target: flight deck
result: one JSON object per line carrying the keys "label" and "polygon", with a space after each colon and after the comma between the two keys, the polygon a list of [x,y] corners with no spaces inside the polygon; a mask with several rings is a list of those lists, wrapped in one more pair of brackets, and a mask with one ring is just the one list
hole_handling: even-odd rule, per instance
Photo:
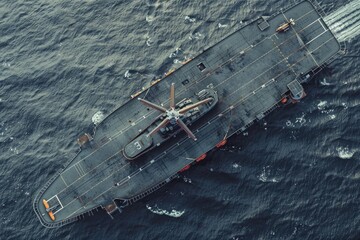
{"label": "flight deck", "polygon": [[[187,169],[193,164],[204,159],[207,152],[226,143],[226,139],[233,135],[244,131],[255,121],[260,120],[281,103],[289,101],[296,102],[306,95],[301,84],[309,79],[315,72],[334,58],[341,49],[338,42],[323,20],[321,12],[310,1],[303,1],[270,17],[262,17],[242,27],[179,68],[140,92],[133,94],[127,102],[112,112],[95,128],[94,133],[85,135],[79,139],[81,149],[74,159],[68,162],[65,169],[59,169],[57,174],[40,190],[34,201],[34,209],[42,224],[47,227],[58,227],[77,220],[81,215],[102,206],[109,213],[128,205],[151,193],[173,179],[178,173]],[[218,100],[217,105],[189,127],[197,140],[188,137],[183,130],[134,160],[125,159],[123,152],[125,147],[159,116],[160,112],[139,103],[138,97],[165,107],[169,105],[169,90],[173,83],[175,87],[176,101],[193,96],[203,89],[211,89],[217,92]],[[289,23],[285,30],[275,31],[284,23]],[[290,24],[292,18],[295,24]],[[44,199],[48,207],[44,206]],[[123,204],[116,203],[114,199]]]}

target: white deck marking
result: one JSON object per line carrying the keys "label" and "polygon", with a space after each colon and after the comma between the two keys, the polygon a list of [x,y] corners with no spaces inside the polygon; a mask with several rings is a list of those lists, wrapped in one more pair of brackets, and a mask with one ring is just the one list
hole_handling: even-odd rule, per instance
{"label": "white deck marking", "polygon": [[[121,130],[113,136],[113,140],[114,139],[124,132],[128,130],[131,126],[127,126],[123,129]],[[107,142],[98,149],[79,161],[83,161],[87,158],[89,157],[104,146],[110,142]],[[95,169],[117,154],[118,154],[118,152],[106,159],[96,166],[93,169]],[[129,163],[127,164],[126,164],[119,169],[115,171],[112,175],[119,171],[126,166],[130,164]],[[299,18],[298,20],[302,18],[308,14],[314,11],[315,10],[311,10],[304,15]],[[242,55],[245,50],[251,50],[251,46],[245,48],[240,55]],[[227,64],[229,60],[228,60],[218,67],[220,68],[226,64]],[[202,81],[208,77],[209,76],[207,76],[195,82],[199,82]],[[303,28],[302,30],[306,29],[308,27],[314,23],[311,23]],[[140,122],[144,118],[140,118],[134,121]],[[265,38],[264,40],[260,41],[257,45],[261,43],[267,39]],[[151,112],[146,115],[147,116],[148,116],[154,113],[152,112]],[[81,178],[79,178],[71,184],[71,185],[80,179]],[[68,216],[70,216],[77,212],[78,210],[73,213]],[[85,175],[89,173],[92,169],[90,170],[88,172],[87,171]],[[240,100],[242,101],[246,99],[246,97],[242,99]],[[183,92],[187,89],[185,89],[180,92],[181,93]],[[101,182],[102,182],[106,179],[108,178],[108,177],[102,180]],[[294,65],[300,61],[297,62],[293,64]],[[216,69],[215,68],[213,72],[215,72]],[[332,38],[327,41],[327,42],[331,40]],[[163,104],[167,102],[168,100],[163,103]],[[70,201],[70,203],[65,206],[65,207],[71,203]],[[150,163],[151,163],[154,161],[152,160]],[[64,188],[61,192],[65,190]],[[84,193],[85,195],[88,191]],[[322,45],[321,46],[317,48],[317,49],[321,47]],[[276,33],[272,34],[275,35]],[[268,51],[271,52],[272,50]],[[240,71],[243,70],[242,68]],[[274,79],[271,80],[274,81]],[[226,112],[226,111],[227,110],[223,111]],[[110,190],[112,188],[111,186]],[[283,41],[282,44],[284,43]]]}
{"label": "white deck marking", "polygon": [[289,21],[285,14],[281,11],[282,14],[287,22],[289,22]]}
{"label": "white deck marking", "polygon": [[307,45],[318,38],[319,37],[325,33],[329,31],[330,30],[325,30],[327,31],[324,31],[318,35],[310,41],[305,44]]}
{"label": "white deck marking", "polygon": [[63,207],[63,206],[60,200],[56,194],[55,196],[60,204],[61,206],[62,209]]}
{"label": "white deck marking", "polygon": [[[126,126],[112,137],[112,140],[116,138],[128,130],[131,126]],[[83,161],[92,155],[106,145],[112,141],[109,141],[103,145],[98,149],[94,151],[79,161]],[[116,153],[110,157],[99,164],[92,169],[91,169],[85,174],[87,174],[92,171],[91,170],[95,169],[99,166],[103,164],[107,160],[116,155],[118,153]],[[251,46],[245,48],[237,55],[239,56],[243,55],[246,51],[250,51],[251,50]],[[296,21],[301,19],[305,17],[307,15],[315,11],[316,10],[311,10],[297,19],[296,20]],[[230,61],[230,59],[226,61],[223,64],[219,65],[218,69],[220,68],[222,67]],[[263,40],[256,44],[257,45],[261,44],[262,42],[266,40],[266,38],[263,39]],[[144,116],[149,116],[154,113],[153,112],[149,112],[149,113]],[[307,28],[310,25],[306,25],[303,29],[299,30],[301,31]],[[185,91],[187,90],[185,89],[183,90],[182,90],[178,93],[180,94]],[[205,80],[205,79],[210,76],[207,76],[200,80],[201,81]],[[277,32],[273,34],[268,37],[272,37],[274,35],[276,36]],[[144,119],[139,118],[138,120],[134,120],[137,121],[141,121]],[[168,100],[163,103],[160,103],[163,105],[168,102]],[[66,172],[66,171],[70,169],[66,169],[62,172]],[[217,69],[214,69],[214,73]],[[236,55],[232,57],[232,58],[236,56]],[[115,109],[113,112],[116,111]],[[311,22],[310,26],[312,24]],[[267,54],[266,52],[265,56]],[[198,83],[198,81],[195,82]]]}
{"label": "white deck marking", "polygon": [[57,198],[57,200],[61,206],[61,208],[54,212],[54,216],[56,214],[64,208],[60,200],[57,195],[53,196]]}
{"label": "white deck marking", "polygon": [[61,173],[60,176],[65,185],[68,187],[68,185],[64,179]]}
{"label": "white deck marking", "polygon": [[[275,49],[273,49],[269,51],[262,56],[264,56],[270,53],[270,52],[274,50]],[[106,161],[107,159],[106,160],[99,164],[94,168],[96,168]],[[263,57],[259,57],[258,59],[254,61],[254,62],[261,58]],[[259,43],[257,44],[259,44],[264,41],[265,41],[265,39]],[[244,49],[249,49],[249,47],[248,47]],[[125,165],[123,166],[125,167],[127,165],[129,165],[127,164]],[[114,154],[113,156],[117,154],[118,153]],[[242,69],[241,69],[242,71],[245,67]],[[92,152],[89,156],[92,154],[93,154]],[[252,64],[247,65],[249,66]],[[307,26],[304,28],[305,29]],[[115,134],[114,136],[116,136]]]}
{"label": "white deck marking", "polygon": [[[80,196],[84,195],[90,191],[95,187],[109,178],[119,171],[120,170],[117,170],[104,179],[93,186],[88,190],[81,195]],[[275,78],[279,78],[282,74],[286,72],[286,70],[277,75],[276,77],[271,79],[267,82],[264,84],[267,86],[272,83],[275,82]],[[238,105],[242,102],[249,98],[252,93],[249,93],[249,94],[245,96],[241,99],[237,101],[234,105]],[[111,187],[107,189],[103,192],[94,198],[89,201],[89,202],[94,200],[101,196],[107,192],[114,188],[113,184]],[[66,218],[70,217],[83,208],[82,207],[69,214]],[[128,176],[117,182],[122,184],[127,181],[129,176]],[[319,49],[320,48],[324,45],[331,40],[334,38],[330,38],[325,42],[317,48],[315,50]],[[146,167],[142,167],[142,169],[149,167],[151,163],[155,162],[155,160],[151,160],[149,163],[144,165]],[[293,64],[294,65],[300,62],[307,57],[305,56]],[[136,175],[141,171],[137,171],[130,175],[131,177]],[[188,140],[188,138],[184,138],[184,140],[180,142],[182,144]],[[66,205],[65,206],[65,207],[69,205],[74,201],[77,199],[74,199]],[[222,113],[231,111],[232,110],[227,109]],[[262,89],[261,86],[255,91],[258,91]],[[211,121],[214,119],[218,118],[216,115]],[[157,159],[161,159],[160,155]],[[177,147],[175,145],[175,143],[173,147]]]}
{"label": "white deck marking", "polygon": [[[308,54],[312,59],[317,66],[320,67],[320,66],[312,54],[312,52],[310,52],[306,46],[307,45],[311,42],[311,41],[307,43],[306,43],[304,47],[306,50]],[[317,22],[318,22],[323,26],[321,27],[325,27],[321,24],[320,19],[319,17],[318,19],[317,19],[308,25],[307,26],[307,27],[312,25]],[[292,28],[295,32],[297,36],[298,34],[293,27]],[[318,35],[315,39],[320,36]],[[325,28],[324,29],[327,31]],[[313,38],[312,41],[314,40]],[[324,33],[323,31],[322,33]]]}
{"label": "white deck marking", "polygon": [[56,195],[53,196],[47,200],[48,202],[52,200],[52,199],[56,197]]}
{"label": "white deck marking", "polygon": [[79,169],[83,176],[84,175],[86,174],[86,173],[83,168],[81,164],[81,162],[78,162],[77,164]]}
{"label": "white deck marking", "polygon": [[320,22],[318,21],[322,18],[318,18],[306,26],[308,27],[312,25],[317,22]]}
{"label": "white deck marking", "polygon": [[327,27],[326,29],[321,20],[322,19],[318,19],[318,20],[320,24],[324,30],[325,31],[327,31]]}
{"label": "white deck marking", "polygon": [[78,163],[75,164],[71,167],[73,167],[75,169],[79,176],[80,178],[82,176],[77,168],[76,164]]}
{"label": "white deck marking", "polygon": [[[107,179],[114,175],[115,173],[119,171],[120,170],[117,170],[104,179],[97,183],[81,195],[79,196],[82,196],[89,192],[90,191],[98,185],[103,182]],[[120,185],[124,184],[122,183],[120,182],[128,181],[129,177],[131,177],[136,175],[141,171],[137,171],[132,174],[131,175],[124,178],[121,181],[117,182],[122,184],[118,184]],[[96,197],[91,200],[94,200],[96,199],[105,193],[111,190],[114,186],[112,186],[106,190],[102,193]],[[238,105],[241,101],[242,102],[248,98],[252,93],[247,94],[245,97],[238,101],[237,100]],[[273,77],[272,79],[271,79],[264,84],[268,86],[270,83],[274,83],[275,81]],[[155,162],[152,159],[149,163],[144,165],[146,167],[142,167],[142,169],[144,169],[150,166],[151,163]],[[79,208],[79,209],[70,214],[67,218],[72,216],[74,214],[82,208]],[[74,199],[65,206],[65,207],[69,205],[74,201],[77,199]],[[283,72],[279,74],[275,77],[278,77],[287,71],[283,71]],[[258,91],[264,88],[261,87],[261,86],[255,91]],[[185,142],[186,142],[187,139],[185,137],[184,141],[181,142],[181,144]],[[307,57],[303,57],[302,59],[297,62],[297,63],[301,61]],[[237,89],[235,92],[231,93],[232,94],[238,91]],[[224,112],[228,111],[230,110],[226,110]],[[294,66],[296,64],[295,62]],[[217,117],[218,116],[214,117],[217,118]]]}
{"label": "white deck marking", "polygon": [[[290,55],[286,57],[281,50],[274,40],[271,38],[271,39],[273,43],[276,47],[281,55],[284,59],[284,60],[280,62],[286,61],[287,64],[294,74],[296,75],[296,74],[295,70],[291,67],[289,66],[291,66],[289,62],[288,63],[288,58]],[[294,30],[296,34],[297,34],[295,30]],[[300,50],[299,48],[298,50]]]}
{"label": "white deck marking", "polygon": [[320,66],[314,57],[312,53],[312,52],[309,51],[308,48],[305,47],[305,48],[312,59],[317,66],[320,67]]}

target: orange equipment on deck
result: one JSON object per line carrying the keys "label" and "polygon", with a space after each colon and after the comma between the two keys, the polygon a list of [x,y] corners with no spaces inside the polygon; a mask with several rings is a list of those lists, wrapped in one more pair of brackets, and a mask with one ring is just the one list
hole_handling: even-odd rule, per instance
{"label": "orange equipment on deck", "polygon": [[183,172],[189,169],[190,167],[190,165],[186,165],[184,168],[179,171],[179,172]]}
{"label": "orange equipment on deck", "polygon": [[281,100],[281,102],[282,104],[286,104],[288,100],[287,97],[283,97]]}
{"label": "orange equipment on deck", "polygon": [[205,153],[201,155],[197,158],[196,159],[196,160],[194,161],[199,162],[205,159],[206,157],[206,153]]}
{"label": "orange equipment on deck", "polygon": [[55,221],[55,217],[52,211],[49,211],[48,214],[52,221]]}
{"label": "orange equipment on deck", "polygon": [[42,201],[45,208],[48,209],[49,209],[49,205],[47,201],[44,199]]}
{"label": "orange equipment on deck", "polygon": [[217,144],[216,145],[217,148],[219,148],[223,146],[227,143],[227,140],[225,139],[221,141]]}

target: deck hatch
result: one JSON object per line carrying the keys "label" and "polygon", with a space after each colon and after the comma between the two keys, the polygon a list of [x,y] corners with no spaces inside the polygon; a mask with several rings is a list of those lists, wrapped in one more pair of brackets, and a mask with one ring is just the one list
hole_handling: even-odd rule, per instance
{"label": "deck hatch", "polygon": [[263,18],[261,18],[263,19],[259,21],[258,26],[261,31],[264,31],[265,30],[270,26],[268,22]]}
{"label": "deck hatch", "polygon": [[183,82],[182,80],[182,84],[185,85],[189,83],[189,80],[187,79],[186,78]]}
{"label": "deck hatch", "polygon": [[205,70],[206,68],[206,67],[202,62],[197,65],[198,68],[201,72]]}

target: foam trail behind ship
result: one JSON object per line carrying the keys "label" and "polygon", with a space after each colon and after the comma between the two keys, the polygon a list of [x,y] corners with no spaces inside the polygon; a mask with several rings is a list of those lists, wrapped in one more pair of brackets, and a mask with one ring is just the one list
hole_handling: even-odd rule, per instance
{"label": "foam trail behind ship", "polygon": [[360,34],[360,1],[355,0],[333,12],[324,18],[325,22],[327,23],[338,39],[340,41],[346,41],[354,38]]}

